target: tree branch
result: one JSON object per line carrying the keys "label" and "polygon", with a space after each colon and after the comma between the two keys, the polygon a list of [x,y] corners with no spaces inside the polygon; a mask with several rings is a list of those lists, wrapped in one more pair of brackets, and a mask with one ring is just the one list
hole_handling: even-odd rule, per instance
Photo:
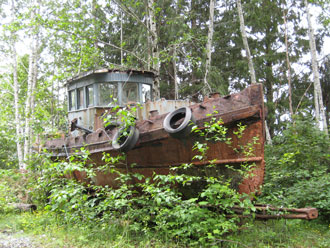
{"label": "tree branch", "polygon": [[148,64],[147,61],[146,61],[138,56],[134,53],[125,49],[122,48],[110,43],[102,41],[103,40],[99,40],[97,39],[96,41],[102,44],[111,46],[112,47],[128,53],[132,55],[140,61],[146,64]]}
{"label": "tree branch", "polygon": [[113,0],[124,12],[131,16],[135,19],[141,24],[149,31],[150,31],[150,30],[146,24],[137,16],[129,9],[130,8],[126,6],[121,3],[120,4],[117,0]]}

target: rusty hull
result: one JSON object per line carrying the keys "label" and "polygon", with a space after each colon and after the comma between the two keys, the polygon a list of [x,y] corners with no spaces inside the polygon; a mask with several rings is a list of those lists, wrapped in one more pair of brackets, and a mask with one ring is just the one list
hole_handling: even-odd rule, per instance
{"label": "rusty hull", "polygon": [[[147,177],[155,172],[161,174],[170,174],[170,167],[192,162],[196,168],[191,171],[192,174],[201,174],[199,168],[208,164],[211,159],[216,165],[214,169],[208,172],[215,176],[221,174],[231,177],[233,186],[238,189],[240,193],[249,193],[256,192],[263,183],[265,166],[264,155],[265,128],[264,123],[265,114],[262,85],[255,84],[238,93],[219,98],[218,94],[206,99],[201,103],[197,103],[189,106],[199,128],[203,128],[205,122],[211,119],[210,114],[217,118],[221,118],[228,130],[228,134],[232,139],[232,146],[219,142],[208,142],[209,148],[206,161],[191,161],[196,154],[192,149],[194,142],[202,139],[193,133],[185,139],[172,138],[163,128],[163,121],[167,114],[157,114],[153,111],[148,119],[137,121],[136,126],[140,133],[139,140],[133,149],[127,152],[127,165],[135,164],[134,168],[124,165],[115,165],[120,170],[140,173]],[[107,130],[100,128],[90,134],[76,137],[70,136],[64,139],[50,140],[46,142],[45,147],[51,154],[53,158],[64,159],[83,147],[89,150],[91,163],[98,165],[104,164],[102,157],[104,152],[115,156],[119,153],[112,147],[111,142],[118,128]],[[228,171],[224,165],[230,165],[238,167],[243,163],[255,164],[251,177],[243,180],[238,176]],[[115,175],[102,173],[98,173],[92,181],[97,185],[105,185],[116,186]],[[251,142],[255,136],[259,140],[254,146],[254,156],[246,158],[242,153],[235,152],[233,147],[238,148]],[[237,128],[237,123],[242,123],[246,128],[242,138],[238,139],[233,133]],[[75,171],[75,177],[79,180],[85,180],[85,175]]]}

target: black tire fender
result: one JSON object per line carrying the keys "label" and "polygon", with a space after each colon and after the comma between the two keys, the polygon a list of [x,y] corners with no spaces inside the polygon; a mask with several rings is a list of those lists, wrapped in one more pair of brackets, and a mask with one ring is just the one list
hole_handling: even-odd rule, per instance
{"label": "black tire fender", "polygon": [[[128,127],[123,127],[118,130],[115,134],[113,140],[112,145],[114,149],[119,151],[126,152],[132,149],[136,144],[139,138],[139,131],[135,126],[132,126]],[[128,133],[128,135],[127,136],[123,136],[123,134],[126,130]]]}
{"label": "black tire fender", "polygon": [[[191,122],[195,123],[196,122],[191,110],[189,107],[182,107],[171,112],[166,116],[163,122],[163,126],[166,132],[170,134],[172,137],[179,138],[183,138],[189,136],[191,132],[192,127],[192,123]],[[178,126],[176,126],[176,123],[182,119],[183,119],[182,123]]]}

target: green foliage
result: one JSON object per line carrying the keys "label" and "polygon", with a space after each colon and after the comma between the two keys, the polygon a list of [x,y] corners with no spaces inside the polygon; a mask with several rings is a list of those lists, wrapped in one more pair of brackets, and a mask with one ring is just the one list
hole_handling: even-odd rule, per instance
{"label": "green foliage", "polygon": [[[185,200],[176,186],[181,185],[187,180],[191,181],[193,177],[185,175],[155,175],[135,185],[129,183],[132,179],[141,180],[143,176],[139,174],[126,174],[112,168],[111,172],[118,175],[117,179],[119,188],[113,189],[91,185],[84,185],[68,178],[61,178],[61,185],[59,180],[43,180],[47,173],[43,172],[44,176],[38,183],[40,189],[45,190],[43,186],[50,190],[45,209],[54,213],[65,223],[83,223],[87,226],[98,225],[103,229],[107,228],[109,222],[117,220],[125,224],[131,233],[143,233],[148,236],[158,233],[160,237],[192,245],[208,244],[226,233],[237,230],[237,218],[227,219],[226,215],[234,213],[229,209],[235,205],[248,207],[251,203],[247,201],[241,202],[239,193],[229,187],[230,183],[224,183],[214,178],[208,178],[208,184],[198,197]],[[66,163],[59,163],[55,166],[63,166],[61,171],[65,171]],[[47,184],[42,185],[42,181]]]}
{"label": "green foliage", "polygon": [[15,200],[15,196],[12,191],[11,193],[10,187],[6,181],[2,180],[3,174],[2,170],[1,172],[0,191],[0,213],[2,214],[12,210],[8,204],[8,203],[16,201]]}
{"label": "green foliage", "polygon": [[47,248],[74,247],[94,248],[115,247],[121,248],[154,247],[179,247],[174,243],[164,242],[163,240],[155,239],[140,235],[132,235],[129,231],[128,226],[123,223],[114,221],[107,223],[103,229],[96,223],[93,225],[85,225],[81,223],[72,223],[66,224],[60,221],[59,217],[52,212],[44,210],[32,213],[11,213],[4,215],[0,214],[0,240],[3,231],[7,237],[8,233],[13,238],[16,236],[27,236],[34,241],[35,246]]}
{"label": "green foliage", "polygon": [[240,232],[229,235],[222,243],[224,248],[258,247],[258,248],[281,247],[285,248],[298,247],[316,247],[325,248],[330,246],[330,232],[329,225],[317,221],[295,220],[285,220],[253,221],[249,227],[244,229]]}
{"label": "green foliage", "polygon": [[321,215],[330,216],[330,178],[329,174],[330,168],[330,142],[328,137],[314,126],[312,121],[308,120],[297,120],[294,124],[290,124],[281,136],[274,137],[273,146],[266,146],[266,176],[262,200],[269,203],[270,201],[279,206],[285,205],[299,207],[304,207],[309,206],[318,208]]}
{"label": "green foliage", "polygon": [[[253,208],[250,199],[239,194],[231,186],[231,179],[207,173],[214,167],[211,160],[205,168],[200,169],[198,176],[192,175],[190,170],[198,170],[190,163],[171,168],[173,172],[167,175],[154,175],[149,179],[138,173],[127,173],[126,169],[119,169],[118,165],[130,167],[135,165],[125,165],[125,154],[114,157],[107,153],[103,156],[104,166],[94,166],[87,151],[82,149],[65,161],[51,161],[43,156],[35,158],[30,168],[39,175],[37,180],[26,180],[30,175],[22,175],[14,171],[3,170],[0,174],[0,212],[7,213],[13,210],[4,207],[7,203],[25,200],[38,202],[40,211],[34,215],[22,214],[15,222],[15,228],[28,231],[32,230],[36,234],[43,234],[46,228],[48,233],[53,233],[52,239],[57,239],[53,247],[61,247],[68,243],[64,240],[70,239],[72,244],[85,247],[101,247],[117,245],[121,247],[142,247],[146,245],[160,246],[219,247],[239,247],[246,246],[273,247],[277,246],[290,247],[298,245],[306,247],[301,238],[308,229],[307,244],[328,247],[328,242],[324,235],[329,235],[327,226],[316,226],[298,221],[278,221],[268,224],[257,222],[251,226],[246,224],[242,232],[235,232],[241,229],[232,207],[237,205],[244,208]],[[280,136],[274,139],[274,147],[267,147],[268,167],[263,199],[268,203],[272,202],[277,205],[287,204],[302,207],[309,201],[315,204],[324,216],[328,213],[327,192],[329,185],[327,177],[323,177],[328,168],[329,156],[329,141],[307,121],[297,121],[295,126],[291,126]],[[208,144],[200,141],[207,139],[213,142],[224,142],[231,146],[231,139],[221,121],[212,117],[201,129],[193,128],[194,132],[202,138],[193,146],[197,154],[194,159],[207,161]],[[92,183],[95,173],[110,173],[114,175],[117,187],[113,188],[96,186]],[[201,189],[194,197],[186,198],[181,188],[187,186],[189,187],[195,183],[203,183]],[[237,152],[242,152],[247,156],[251,155],[254,141],[250,144],[238,144]],[[245,126],[239,124],[233,134],[240,138],[244,134]],[[86,173],[86,180],[78,182],[75,178],[75,173]],[[244,177],[251,168],[243,164],[239,171]],[[31,195],[32,184],[35,189]],[[19,192],[25,188],[24,194]]]}
{"label": "green foliage", "polygon": [[10,169],[0,169],[0,214],[4,214],[10,212],[14,210],[11,204],[19,202],[24,203],[30,203],[31,199],[30,195],[32,190],[30,183],[30,179],[31,179],[30,175],[26,174],[21,174],[18,170]]}
{"label": "green foliage", "polygon": [[15,150],[16,150],[16,146],[13,135],[9,133],[1,132],[6,134],[0,137],[0,169],[4,169],[15,168],[17,167],[17,158]]}
{"label": "green foliage", "polygon": [[[136,105],[129,105],[122,107],[121,107],[117,105],[111,109],[111,111],[106,112],[103,117],[103,121],[104,121],[106,127],[110,125],[120,125],[120,127],[126,127],[135,126],[137,111],[138,108],[142,108],[141,107],[139,103]],[[116,99],[114,99],[114,102],[116,102]]]}
{"label": "green foliage", "polygon": [[[135,165],[127,165],[124,153],[114,157],[105,153],[103,157],[105,165],[94,166],[89,158],[87,150],[82,149],[74,156],[70,157],[68,161],[61,161],[53,162],[46,159],[41,167],[36,167],[40,174],[35,193],[36,198],[45,210],[55,214],[63,223],[72,224],[82,223],[86,226],[93,226],[97,225],[103,230],[107,229],[110,222],[118,222],[133,235],[143,234],[147,236],[152,236],[156,235],[161,239],[173,241],[191,246],[208,246],[225,235],[238,229],[238,220],[232,208],[237,205],[248,209],[253,207],[249,197],[244,197],[231,187],[231,179],[217,174],[208,173],[215,165],[208,161],[209,165],[204,168],[196,168],[191,163],[171,168],[172,172],[167,175],[154,174],[149,179],[138,173],[130,173],[128,168]],[[203,140],[215,142],[226,142],[230,147],[231,141],[227,134],[227,128],[222,125],[222,121],[212,117],[201,130],[194,126],[193,131]],[[116,182],[115,188],[97,186],[92,183],[96,173],[106,173],[111,174]],[[193,148],[197,154],[194,159],[207,161],[207,143],[196,142]],[[134,124],[131,112],[125,109],[121,109],[116,113],[123,118],[122,122],[128,126]],[[185,194],[183,188],[188,187],[193,184],[200,185],[200,189],[192,197]],[[241,173],[241,180],[249,172],[250,168],[243,165],[242,169],[235,169],[236,172]],[[246,127],[240,125],[234,135],[241,137]],[[86,175],[84,180],[78,182],[75,178],[75,173]],[[197,170],[200,175],[196,176],[190,173]],[[229,214],[233,218],[226,218]],[[228,166],[229,171],[234,169]]]}
{"label": "green foliage", "polygon": [[[187,245],[181,245],[180,243],[157,238],[156,234],[151,236],[141,235],[141,232],[133,235],[129,228],[129,222],[111,221],[102,229],[96,224],[92,226],[71,223],[67,225],[59,222],[59,218],[53,213],[49,211],[39,211],[32,214],[30,213],[0,215],[0,232],[18,233],[22,236],[22,231],[39,245],[38,247],[56,248],[63,247],[82,247],[86,248],[123,247],[138,248],[151,247],[160,248],[187,247]],[[267,222],[263,221],[255,221],[247,225],[238,232],[232,233],[221,239],[215,241],[210,246],[227,248],[256,247],[260,248],[279,247],[283,247],[287,248],[296,247],[306,248],[313,247],[327,248],[330,244],[330,230],[328,225],[315,221],[308,222],[303,220],[268,220]]]}

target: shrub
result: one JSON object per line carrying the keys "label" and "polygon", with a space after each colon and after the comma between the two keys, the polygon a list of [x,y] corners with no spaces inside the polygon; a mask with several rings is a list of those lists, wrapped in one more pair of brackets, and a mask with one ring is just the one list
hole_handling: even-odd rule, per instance
{"label": "shrub", "polygon": [[274,204],[280,206],[284,205],[298,207],[304,207],[309,206],[318,208],[322,216],[330,216],[330,177],[328,174],[330,170],[330,140],[325,134],[316,128],[312,121],[308,120],[299,120],[294,124],[290,124],[286,130],[280,135],[274,138],[272,146],[266,146],[265,152],[266,162],[266,174],[263,192],[262,201]]}
{"label": "shrub", "polygon": [[14,169],[0,169],[0,212],[4,213],[12,211],[14,209],[11,206],[12,203],[22,202],[23,203],[29,203],[30,199],[30,195],[31,189],[28,185],[28,180],[29,176],[24,174],[19,173],[19,171]]}
{"label": "shrub", "polygon": [[[109,223],[119,223],[138,235],[153,235],[157,233],[160,237],[191,245],[203,246],[215,243],[228,233],[238,229],[238,219],[232,209],[235,204],[247,209],[253,206],[248,196],[244,197],[231,187],[231,179],[207,173],[213,167],[212,163],[203,169],[199,170],[206,170],[197,176],[188,172],[197,170],[191,163],[172,168],[174,172],[167,175],[159,175],[155,174],[150,178],[146,178],[142,175],[135,173],[121,173],[115,169],[115,164],[126,162],[124,154],[117,157],[112,157],[108,154],[104,154],[105,166],[94,166],[89,163],[87,151],[81,150],[79,156],[72,156],[69,161],[52,162],[47,159],[39,169],[40,175],[36,189],[36,195],[44,195],[38,199],[47,210],[55,213],[63,220],[68,223],[80,223],[93,226],[97,224],[102,228],[108,228]],[[67,177],[75,170],[84,171],[88,178],[92,178],[96,170],[116,174],[117,188],[101,187],[86,183],[79,183],[72,177]],[[225,142],[231,147],[231,141],[226,135],[227,129],[223,126],[221,121],[212,118],[210,122],[205,124],[205,129],[192,129],[203,138],[215,142]],[[200,191],[190,197],[184,197],[181,188],[192,183],[201,182],[203,186]],[[193,148],[198,154],[193,159],[205,160],[208,149],[206,143],[196,142]],[[249,173],[249,166],[244,165],[240,171],[236,167],[234,171],[240,173],[242,178]],[[246,128],[240,124],[236,134],[239,138]],[[241,149],[251,154],[251,144],[247,144],[247,149]],[[233,218],[226,218],[229,214]],[[139,183],[134,184],[130,183],[135,181]]]}

